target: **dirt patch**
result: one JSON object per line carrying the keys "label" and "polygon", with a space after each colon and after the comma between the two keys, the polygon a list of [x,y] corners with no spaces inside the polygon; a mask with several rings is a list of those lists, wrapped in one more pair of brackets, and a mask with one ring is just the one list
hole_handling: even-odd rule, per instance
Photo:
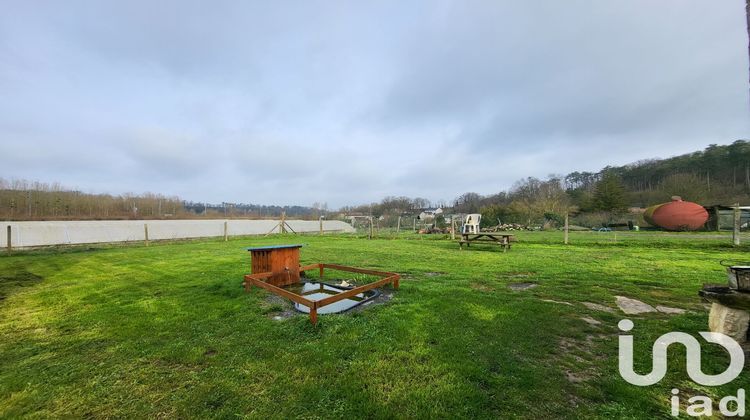
{"label": "dirt patch", "polygon": [[473,282],[469,285],[473,290],[477,290],[483,292],[491,292],[495,290],[492,286],[483,283]]}
{"label": "dirt patch", "polygon": [[[586,355],[590,355],[593,347],[597,342],[609,337],[605,334],[599,334],[593,335],[589,334],[582,340],[566,337],[562,337],[558,343],[558,349],[564,354],[570,353],[575,351]],[[593,357],[598,358],[599,356]]]}
{"label": "dirt patch", "polygon": [[392,290],[381,290],[381,294],[374,298],[368,301],[356,306],[345,312],[342,314],[348,314],[363,311],[376,305],[380,305],[387,304],[393,298],[394,294]]}
{"label": "dirt patch", "polygon": [[568,305],[569,306],[573,306],[573,304],[569,302],[553,300],[551,299],[541,299],[541,301],[558,304]]}
{"label": "dirt patch", "polygon": [[204,352],[204,356],[208,357],[212,357],[216,355],[218,353],[217,350],[213,349],[208,349]]}
{"label": "dirt patch", "polygon": [[558,343],[558,350],[555,358],[557,363],[564,368],[564,375],[569,382],[575,384],[579,384],[595,378],[599,375],[593,368],[594,361],[601,361],[607,357],[598,353],[596,350],[598,342],[611,337],[603,333],[594,335],[586,335],[583,339],[567,337],[561,337]]}
{"label": "dirt patch", "polygon": [[666,289],[660,289],[656,290],[649,290],[648,292],[650,296],[657,298],[669,298],[673,296],[673,292],[670,291]]}
{"label": "dirt patch", "polygon": [[535,276],[538,273],[534,272],[522,272],[518,271],[520,272],[510,272],[500,273],[499,275],[500,277],[509,278],[526,278]]}
{"label": "dirt patch", "polygon": [[298,313],[294,308],[291,301],[276,295],[271,294],[265,299],[264,308],[268,317],[274,320],[279,321],[293,317]]}
{"label": "dirt patch", "polygon": [[425,275],[429,277],[433,277],[440,276],[445,274],[447,273],[441,272],[426,272]]}
{"label": "dirt patch", "polygon": [[536,283],[523,282],[521,283],[512,283],[507,286],[512,290],[517,291],[521,291],[530,289],[538,286],[538,284]]}
{"label": "dirt patch", "polygon": [[590,325],[595,326],[602,324],[601,323],[601,322],[597,320],[587,316],[585,316],[583,317],[579,318]]}
{"label": "dirt patch", "polygon": [[564,337],[562,338],[561,338],[558,344],[558,348],[564,352],[566,353],[572,350],[576,349],[580,349],[580,347],[578,343],[574,340],[569,338]]}
{"label": "dirt patch", "polygon": [[569,382],[574,383],[579,383],[584,382],[591,378],[579,373],[575,373],[569,370],[566,370],[565,373],[566,378]]}
{"label": "dirt patch", "polygon": [[572,408],[577,408],[580,406],[583,401],[577,396],[573,394],[567,393],[568,402]]}

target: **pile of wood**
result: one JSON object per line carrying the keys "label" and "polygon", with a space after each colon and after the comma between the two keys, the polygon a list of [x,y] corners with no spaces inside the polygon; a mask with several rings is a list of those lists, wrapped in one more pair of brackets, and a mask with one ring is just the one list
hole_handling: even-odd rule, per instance
{"label": "pile of wood", "polygon": [[531,227],[524,225],[513,223],[502,223],[504,224],[499,224],[486,229],[486,231],[490,232],[511,231],[533,230]]}
{"label": "pile of wood", "polygon": [[451,233],[451,228],[449,227],[441,228],[437,227],[433,224],[419,230],[418,233],[421,234],[447,234]]}

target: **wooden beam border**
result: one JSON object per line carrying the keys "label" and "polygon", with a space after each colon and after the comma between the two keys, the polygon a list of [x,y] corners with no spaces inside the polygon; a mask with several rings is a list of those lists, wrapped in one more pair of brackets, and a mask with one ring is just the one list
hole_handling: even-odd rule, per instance
{"label": "wooden beam border", "polygon": [[245,275],[243,285],[248,293],[252,285],[265,289],[273,293],[310,308],[310,320],[312,324],[317,324],[317,310],[322,307],[373,289],[389,283],[393,285],[394,289],[398,289],[399,285],[400,275],[396,273],[365,269],[335,264],[316,263],[299,267],[299,271],[304,271],[318,268],[320,277],[323,276],[325,268],[342,271],[378,276],[382,277],[381,279],[337,294],[317,301],[310,300],[301,295],[289,291],[264,281],[274,274],[270,272]]}

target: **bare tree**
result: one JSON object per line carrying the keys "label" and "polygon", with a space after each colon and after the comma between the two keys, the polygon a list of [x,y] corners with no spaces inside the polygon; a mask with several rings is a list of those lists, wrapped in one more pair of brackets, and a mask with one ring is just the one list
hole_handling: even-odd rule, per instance
{"label": "bare tree", "polygon": [[76,219],[126,218],[139,217],[158,218],[163,216],[161,208],[172,208],[172,216],[184,209],[182,201],[176,197],[166,197],[158,194],[146,193],[141,195],[125,194],[121,196],[114,196],[106,194],[89,194],[70,189],[66,189],[57,183],[50,184],[20,180],[7,181],[0,178],[0,217],[9,220]]}

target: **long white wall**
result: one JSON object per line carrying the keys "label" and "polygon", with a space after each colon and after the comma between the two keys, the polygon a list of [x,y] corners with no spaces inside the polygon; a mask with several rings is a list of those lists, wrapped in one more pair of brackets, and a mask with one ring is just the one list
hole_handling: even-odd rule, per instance
{"label": "long white wall", "polygon": [[[28,247],[52,245],[135,241],[143,241],[145,237],[144,225],[148,225],[149,240],[213,237],[224,236],[224,223],[227,222],[227,234],[231,236],[265,234],[272,231],[278,233],[279,220],[138,220],[116,221],[51,221],[1,222],[0,244],[3,248],[7,246],[7,226],[11,226],[11,247]],[[320,228],[319,221],[287,220],[288,225],[297,233],[318,232]],[[324,232],[354,233],[355,229],[350,225],[341,221],[326,221],[322,222]]]}

